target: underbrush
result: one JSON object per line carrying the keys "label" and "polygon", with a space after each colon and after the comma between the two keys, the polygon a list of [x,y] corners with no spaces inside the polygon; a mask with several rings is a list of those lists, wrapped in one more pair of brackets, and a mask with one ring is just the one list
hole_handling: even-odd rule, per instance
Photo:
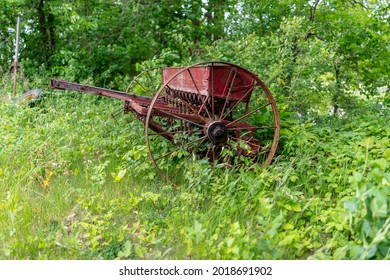
{"label": "underbrush", "polygon": [[48,92],[40,104],[33,106],[0,103],[0,259],[390,259],[390,202],[390,124],[388,115],[367,114],[337,119],[302,121],[287,116],[283,117],[280,149],[272,165],[266,167],[246,165],[235,168],[214,167],[204,160],[186,164],[181,183],[176,188],[164,183],[149,159],[145,145],[143,125],[130,116],[111,118],[110,114],[123,104],[117,101],[70,93],[55,94]]}

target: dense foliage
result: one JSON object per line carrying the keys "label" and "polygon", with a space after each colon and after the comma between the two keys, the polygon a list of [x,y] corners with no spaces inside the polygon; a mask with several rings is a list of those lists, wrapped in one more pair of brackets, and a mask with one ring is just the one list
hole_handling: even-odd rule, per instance
{"label": "dense foliage", "polygon": [[249,166],[238,169],[221,169],[204,162],[186,166],[184,179],[177,189],[163,184],[148,157],[143,138],[143,126],[135,120],[127,124],[123,119],[113,120],[107,112],[113,111],[118,104],[113,100],[97,100],[92,96],[53,96],[49,94],[39,107],[16,107],[12,104],[2,104],[0,127],[1,147],[0,184],[1,258],[111,258],[250,259],[255,258],[278,259],[294,259],[298,258],[329,259],[389,258],[389,232],[390,136],[388,128],[389,114],[378,117],[380,112],[371,107],[363,108],[373,113],[339,120],[300,122],[285,118],[283,136],[283,149],[270,167]]}
{"label": "dense foliage", "polygon": [[118,1],[94,0],[60,1],[28,0],[22,1],[0,0],[0,74],[5,77],[13,59],[16,16],[22,15],[20,60],[31,86],[43,88],[47,83],[45,77],[50,76],[124,90],[133,76],[143,69],[159,65],[188,64],[207,59],[233,62],[253,70],[269,86],[278,104],[282,126],[280,146],[273,164],[266,167],[246,165],[231,169],[201,161],[186,165],[181,183],[175,188],[164,183],[150,161],[145,144],[143,124],[128,115],[111,118],[109,114],[122,106],[121,102],[68,92],[62,93],[46,89],[40,99],[30,103],[8,101],[6,97],[12,87],[5,78],[0,93],[0,259],[335,259],[390,259],[390,123],[388,83],[390,70],[389,21],[389,1],[342,0],[282,1],[232,0]]}
{"label": "dense foliage", "polygon": [[188,0],[162,1],[148,0],[138,1],[80,0],[54,1],[34,0],[17,1],[1,0],[0,5],[0,73],[6,73],[13,59],[16,15],[22,16],[21,47],[20,57],[28,76],[57,76],[75,81],[88,81],[98,86],[125,89],[131,77],[143,67],[138,65],[148,60],[160,65],[184,64],[207,59],[221,59],[243,64],[258,73],[277,97],[288,100],[288,104],[294,112],[305,114],[311,111],[326,113],[331,109],[336,114],[355,107],[356,96],[378,96],[378,89],[387,86],[390,71],[389,46],[389,22],[390,4],[383,0],[315,0],[311,1],[235,0]]}

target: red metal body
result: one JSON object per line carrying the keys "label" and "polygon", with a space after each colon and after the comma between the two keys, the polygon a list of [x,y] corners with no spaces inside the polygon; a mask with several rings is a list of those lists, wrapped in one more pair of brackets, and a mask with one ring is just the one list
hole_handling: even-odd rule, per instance
{"label": "red metal body", "polygon": [[[209,96],[211,92],[214,92],[214,97],[222,99],[228,98],[234,100],[240,100],[241,102],[245,102],[250,99],[250,94],[246,93],[256,82],[255,77],[247,71],[239,68],[223,65],[216,65],[212,67],[208,65],[206,66],[197,66],[192,68],[187,71],[183,71],[184,67],[175,67],[163,68],[162,74],[163,76],[163,84],[171,80],[174,75],[179,74],[171,82],[169,86],[171,89],[188,93],[198,94],[199,93],[204,96]],[[241,99],[245,94],[247,94],[245,98]]]}

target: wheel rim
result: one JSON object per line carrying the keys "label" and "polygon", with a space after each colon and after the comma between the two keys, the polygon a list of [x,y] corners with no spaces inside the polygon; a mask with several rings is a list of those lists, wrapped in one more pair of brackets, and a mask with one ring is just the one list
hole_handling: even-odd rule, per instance
{"label": "wheel rim", "polygon": [[132,79],[127,88],[126,93],[134,94],[142,96],[147,96],[152,97],[157,92],[161,85],[162,67],[152,67],[154,68],[147,69],[142,71]]}
{"label": "wheel rim", "polygon": [[[210,161],[227,165],[237,165],[245,161],[255,162],[265,165],[269,164],[274,156],[278,143],[280,127],[278,112],[275,102],[270,92],[263,82],[254,74],[243,68],[233,64],[222,62],[203,62],[181,69],[165,81],[153,97],[145,120],[146,138],[146,143],[152,160],[164,179],[174,184],[183,176],[186,165],[197,159],[206,158]],[[207,96],[201,93],[203,81],[196,78],[197,67],[208,66],[210,70],[211,85]],[[218,84],[217,78],[222,66],[232,69],[222,88],[226,89],[226,95],[223,99],[213,86]],[[192,83],[192,88],[196,89],[191,93],[174,90],[174,86],[184,74],[188,83]],[[252,78],[252,85],[244,85],[240,96],[235,96],[238,86],[247,74]]]}
{"label": "wheel rim", "polygon": [[[134,77],[127,87],[125,92],[129,94],[134,94],[138,96],[143,96],[147,97],[152,98],[156,92],[157,92],[161,85],[160,81],[162,74],[162,67],[155,67],[148,69],[144,70]],[[134,110],[132,110],[131,104],[126,100],[123,107],[118,109],[110,115],[114,118],[122,113],[127,114],[132,111],[136,118],[142,120],[142,116],[138,115]]]}

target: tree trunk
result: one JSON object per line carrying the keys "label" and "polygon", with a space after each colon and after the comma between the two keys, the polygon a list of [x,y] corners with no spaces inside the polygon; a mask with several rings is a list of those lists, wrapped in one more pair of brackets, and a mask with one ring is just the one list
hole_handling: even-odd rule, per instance
{"label": "tree trunk", "polygon": [[337,62],[334,67],[335,71],[336,79],[336,89],[333,96],[333,114],[336,115],[338,114],[338,111],[339,107],[338,102],[340,91],[340,66]]}
{"label": "tree trunk", "polygon": [[207,11],[205,15],[206,20],[209,27],[209,31],[207,35],[210,41],[218,40],[219,38],[223,37],[224,32],[223,25],[225,10],[224,8],[226,4],[224,1],[220,0],[209,0],[208,2],[208,6]]}
{"label": "tree trunk", "polygon": [[44,2],[43,0],[39,0],[38,7],[37,5],[38,23],[38,29],[41,34],[41,40],[43,53],[42,54],[43,62],[47,64],[47,55],[49,47],[49,42],[48,35],[46,29],[46,19],[44,11]]}
{"label": "tree trunk", "polygon": [[299,49],[297,39],[296,39],[292,46],[292,51],[291,68],[287,74],[285,80],[285,84],[284,88],[286,89],[287,93],[288,100],[291,101],[293,96],[292,87],[292,79],[294,74],[295,66],[300,50]]}
{"label": "tree trunk", "polygon": [[50,37],[50,45],[51,55],[55,53],[56,47],[55,29],[54,20],[54,15],[51,13],[49,13],[48,16],[48,26]]}
{"label": "tree trunk", "polygon": [[315,1],[311,7],[310,5],[310,21],[312,21],[313,22],[315,17],[315,13],[318,5],[320,1],[321,0],[315,0]]}
{"label": "tree trunk", "polygon": [[41,62],[42,62],[48,66],[50,65],[50,58],[55,51],[55,47],[56,43],[55,37],[54,16],[50,13],[46,16],[44,7],[44,0],[39,0],[37,7],[38,23],[38,29],[41,34],[42,54],[40,58]]}

